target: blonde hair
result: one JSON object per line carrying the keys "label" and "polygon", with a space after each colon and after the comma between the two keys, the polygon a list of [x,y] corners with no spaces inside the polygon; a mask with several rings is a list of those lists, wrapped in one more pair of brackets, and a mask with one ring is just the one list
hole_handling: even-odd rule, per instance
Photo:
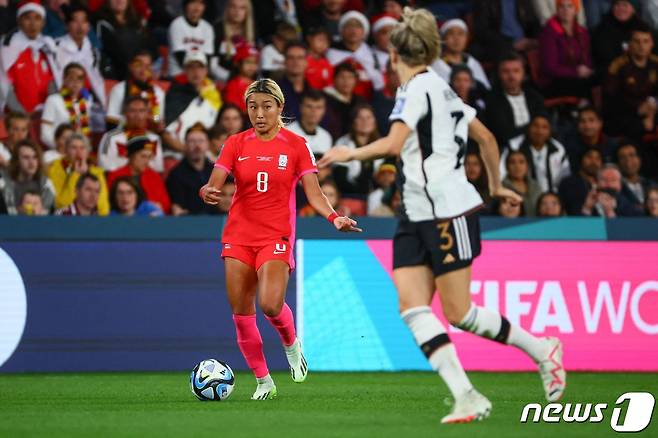
{"label": "blonde hair", "polygon": [[[267,94],[273,97],[277,103],[279,107],[283,108],[285,103],[285,98],[283,93],[278,84],[273,79],[265,78],[252,82],[246,90],[244,98],[246,102],[250,96],[256,93],[260,93]],[[284,128],[284,122],[281,116],[279,116],[279,126]]]}
{"label": "blonde hair", "polygon": [[402,21],[395,26],[390,36],[390,42],[400,56],[402,61],[410,67],[432,64],[440,55],[441,42],[435,18],[430,12],[424,9],[413,10],[409,7],[405,7],[402,17]]}
{"label": "blonde hair", "polygon": [[[247,10],[245,20],[242,26],[242,30],[244,39],[251,44],[255,44],[255,36],[253,16],[253,6],[251,0],[243,0],[247,6]],[[237,36],[231,32],[228,22],[228,3],[235,0],[229,0],[225,6],[222,18],[223,34],[223,41],[226,45],[226,53],[230,54],[234,48],[233,36]]]}

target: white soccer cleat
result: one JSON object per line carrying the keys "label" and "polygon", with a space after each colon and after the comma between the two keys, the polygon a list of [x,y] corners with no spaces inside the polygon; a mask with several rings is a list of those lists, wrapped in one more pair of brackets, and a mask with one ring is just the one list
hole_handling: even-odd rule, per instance
{"label": "white soccer cleat", "polygon": [[274,399],[277,395],[277,390],[273,380],[269,374],[261,378],[257,378],[257,388],[251,398],[253,400],[269,400]]}
{"label": "white soccer cleat", "polygon": [[488,399],[473,388],[461,397],[455,400],[452,412],[448,415],[442,418],[441,423],[446,424],[466,423],[474,421],[479,421],[485,419],[490,415],[492,408],[492,404]]}
{"label": "white soccer cleat", "polygon": [[297,338],[291,346],[285,348],[286,352],[286,356],[289,364],[292,380],[297,383],[301,383],[305,381],[308,373],[308,366],[302,351],[301,342]]}
{"label": "white soccer cleat", "polygon": [[561,341],[554,337],[547,337],[543,339],[548,343],[548,351],[546,359],[538,363],[540,376],[543,384],[546,399],[550,402],[556,402],[562,397],[566,388],[566,371],[563,366],[563,350]]}

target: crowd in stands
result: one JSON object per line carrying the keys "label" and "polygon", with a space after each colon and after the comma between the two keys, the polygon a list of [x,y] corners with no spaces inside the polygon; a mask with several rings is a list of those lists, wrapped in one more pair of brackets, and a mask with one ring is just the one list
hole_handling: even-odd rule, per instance
{"label": "crowd in stands", "polygon": [[[490,198],[488,180],[476,143],[469,142],[464,162],[467,177],[487,202],[483,214],[505,217],[602,216],[658,216],[658,61],[656,41],[658,26],[658,0],[85,0],[0,0],[0,215],[174,215],[227,214],[236,185],[228,180],[218,206],[205,205],[198,196],[227,137],[249,127],[243,93],[257,77],[275,78],[286,98],[284,114],[289,129],[304,137],[318,159],[335,144],[359,148],[387,133],[399,80],[388,59],[388,36],[406,6],[427,8],[435,15],[442,40],[442,55],[431,66],[478,115],[495,136],[500,147],[503,184],[524,197],[520,206]],[[391,158],[364,163],[352,162],[319,170],[321,187],[339,214],[394,216],[402,204],[396,185],[397,163]],[[297,202],[300,216],[315,216],[300,190]]]}

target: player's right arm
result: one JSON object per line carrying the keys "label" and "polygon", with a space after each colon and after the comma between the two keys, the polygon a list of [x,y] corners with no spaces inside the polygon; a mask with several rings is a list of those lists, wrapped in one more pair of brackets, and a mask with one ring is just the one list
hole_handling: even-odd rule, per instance
{"label": "player's right arm", "polygon": [[218,158],[214,166],[214,169],[207,184],[202,187],[199,191],[199,195],[206,204],[213,205],[219,204],[221,190],[228,176],[233,171],[236,154],[236,144],[232,135],[226,141],[221,150]]}

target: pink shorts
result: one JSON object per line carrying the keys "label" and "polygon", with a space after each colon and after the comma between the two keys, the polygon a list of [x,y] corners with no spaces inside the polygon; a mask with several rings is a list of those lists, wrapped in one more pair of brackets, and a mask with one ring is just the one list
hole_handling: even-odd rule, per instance
{"label": "pink shorts", "polygon": [[228,243],[223,243],[222,258],[230,257],[241,261],[258,271],[265,262],[273,260],[279,260],[288,264],[291,271],[295,269],[295,264],[293,252],[291,244],[282,240],[281,241],[269,243],[262,246],[251,246],[239,245]]}

